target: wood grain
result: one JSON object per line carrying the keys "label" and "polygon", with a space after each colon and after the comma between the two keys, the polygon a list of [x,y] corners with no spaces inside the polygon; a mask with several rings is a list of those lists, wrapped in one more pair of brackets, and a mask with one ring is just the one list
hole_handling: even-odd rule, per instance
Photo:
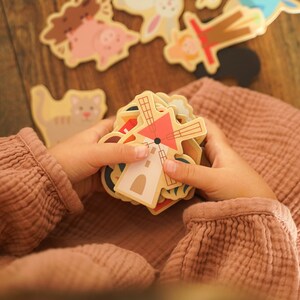
{"label": "wood grain", "polygon": [[11,42],[10,35],[1,3],[0,4],[0,80],[0,136],[3,136],[13,134],[17,132],[22,128],[28,126],[32,126],[31,118],[28,109],[28,105],[20,74],[18,68],[13,47]]}
{"label": "wood grain", "polygon": [[[65,67],[64,63],[53,55],[48,47],[39,43],[39,34],[45,26],[47,17],[54,12],[59,10],[66,1],[60,0],[55,1],[29,0],[0,0],[3,4],[5,15],[9,29],[0,17],[1,44],[5,44],[6,51],[0,50],[1,60],[0,70],[0,74],[5,74],[6,82],[0,84],[1,122],[6,119],[7,125],[0,129],[0,134],[9,134],[19,128],[14,122],[14,111],[22,106],[22,119],[28,121],[28,108],[24,102],[30,100],[30,88],[38,84],[43,84],[47,86],[54,97],[59,100],[68,89],[87,89],[102,88],[107,95],[109,110],[109,115],[114,114],[119,107],[127,103],[137,94],[147,89],[154,91],[162,91],[167,93],[195,80],[194,75],[189,73],[178,65],[170,65],[164,60],[162,52],[164,43],[161,39],[157,39],[150,43],[145,45],[140,44],[131,48],[129,57],[102,73],[96,70],[94,62],[83,63],[73,70]],[[300,15],[288,15],[283,13],[269,28],[265,35],[249,41],[246,45],[258,53],[262,62],[262,71],[256,81],[250,88],[280,98],[284,101],[300,108],[300,65],[299,36],[300,20]],[[123,12],[115,10],[114,20],[122,22],[130,29],[139,30],[142,21],[140,17],[131,16]],[[202,19],[210,18],[216,16],[221,11],[206,11],[197,12]],[[186,10],[196,11],[193,0],[186,0]],[[11,99],[9,106],[3,106],[5,97]],[[18,61],[13,61],[15,56]]]}

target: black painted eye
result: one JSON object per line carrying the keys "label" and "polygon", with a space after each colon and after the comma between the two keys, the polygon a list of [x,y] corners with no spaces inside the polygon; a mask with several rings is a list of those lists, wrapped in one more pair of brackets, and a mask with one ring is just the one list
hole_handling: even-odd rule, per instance
{"label": "black painted eye", "polygon": [[81,110],[82,112],[83,108],[82,105],[81,107],[80,105],[79,110]]}
{"label": "black painted eye", "polygon": [[84,15],[81,15],[80,18],[82,21],[84,19]]}
{"label": "black painted eye", "polygon": [[95,108],[92,106],[91,105],[90,110],[93,110]]}

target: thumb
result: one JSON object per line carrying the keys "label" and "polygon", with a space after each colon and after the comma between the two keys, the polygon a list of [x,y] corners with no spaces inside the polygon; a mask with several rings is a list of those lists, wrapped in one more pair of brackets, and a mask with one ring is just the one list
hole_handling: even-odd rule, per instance
{"label": "thumb", "polygon": [[132,146],[124,144],[112,143],[106,143],[102,144],[95,144],[92,149],[89,149],[89,153],[88,155],[89,159],[89,163],[94,167],[99,168],[105,165],[115,164],[122,163],[132,163],[146,158],[149,154],[149,148],[143,145],[141,146]]}
{"label": "thumb", "polygon": [[172,178],[179,182],[189,185],[201,190],[206,191],[215,182],[217,178],[214,169],[208,167],[191,164],[188,164],[177,161],[171,160],[166,160],[164,163],[164,170],[167,175]]}

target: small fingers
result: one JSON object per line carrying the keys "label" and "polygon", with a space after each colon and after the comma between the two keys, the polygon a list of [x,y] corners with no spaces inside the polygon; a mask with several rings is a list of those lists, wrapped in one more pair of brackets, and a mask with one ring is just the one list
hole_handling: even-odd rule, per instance
{"label": "small fingers", "polygon": [[115,164],[122,163],[132,163],[146,158],[149,154],[149,148],[146,146],[132,146],[124,144],[118,144],[109,143],[105,144],[98,144],[93,146],[93,149],[89,149],[90,157],[90,164],[95,167],[99,168],[105,165]]}
{"label": "small fingers", "polygon": [[206,140],[205,149],[206,154],[210,162],[215,166],[221,167],[226,165],[231,162],[235,159],[236,153],[230,145],[223,131],[213,122],[205,118],[205,124],[206,122],[208,132]]}
{"label": "small fingers", "polygon": [[164,164],[164,170],[166,174],[177,181],[190,185],[199,189],[203,189],[204,190],[211,186],[211,184],[216,180],[215,171],[210,168],[202,166],[189,164],[171,160],[166,160]]}
{"label": "small fingers", "polygon": [[114,122],[115,121],[115,117],[109,117],[109,118],[102,120],[95,125],[90,128],[90,130],[92,130],[97,133],[98,139],[99,139],[105,135],[112,131]]}

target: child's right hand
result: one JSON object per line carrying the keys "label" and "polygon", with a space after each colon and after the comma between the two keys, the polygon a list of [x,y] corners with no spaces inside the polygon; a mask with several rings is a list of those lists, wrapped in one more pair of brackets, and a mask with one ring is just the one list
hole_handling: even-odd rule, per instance
{"label": "child's right hand", "polygon": [[202,166],[186,164],[171,160],[167,160],[164,165],[164,171],[172,178],[180,182],[191,185],[199,189],[201,194],[208,200],[216,201],[237,198],[245,197],[249,198],[254,197],[260,197],[273,199],[277,199],[274,193],[261,176],[253,169],[249,166],[247,162],[243,159],[232,149],[223,133],[215,123],[205,119],[208,131],[207,140],[205,147],[205,152],[212,166],[212,168]]}

